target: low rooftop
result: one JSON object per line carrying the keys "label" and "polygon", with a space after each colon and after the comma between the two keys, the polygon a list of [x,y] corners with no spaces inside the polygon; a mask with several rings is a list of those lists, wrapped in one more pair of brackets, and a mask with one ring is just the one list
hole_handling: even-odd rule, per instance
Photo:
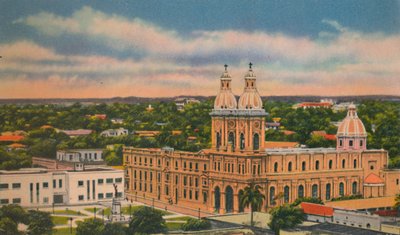
{"label": "low rooftop", "polygon": [[388,197],[380,197],[374,198],[360,199],[346,200],[338,201],[326,202],[326,205],[331,207],[340,209],[357,210],[365,210],[375,208],[383,208],[392,207],[395,203],[395,196],[390,196]]}

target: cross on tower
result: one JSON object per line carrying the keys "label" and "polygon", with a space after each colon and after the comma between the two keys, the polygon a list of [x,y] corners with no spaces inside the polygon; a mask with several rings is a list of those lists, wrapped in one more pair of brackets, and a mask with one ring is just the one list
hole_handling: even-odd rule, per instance
{"label": "cross on tower", "polygon": [[250,61],[249,65],[249,69],[252,69],[252,65],[253,65]]}
{"label": "cross on tower", "polygon": [[225,71],[227,71],[227,69],[228,65],[226,64],[223,66],[225,67]]}

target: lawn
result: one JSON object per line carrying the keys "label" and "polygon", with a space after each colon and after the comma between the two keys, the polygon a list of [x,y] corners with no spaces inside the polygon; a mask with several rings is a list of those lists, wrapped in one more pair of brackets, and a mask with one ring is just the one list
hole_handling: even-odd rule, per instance
{"label": "lawn", "polygon": [[79,216],[82,215],[79,211],[69,210],[56,210],[53,212],[55,212],[54,214],[70,215],[75,215]]}
{"label": "lawn", "polygon": [[191,218],[192,218],[194,217],[186,216],[180,216],[182,217],[177,217],[166,219],[168,221],[186,221]]}
{"label": "lawn", "polygon": [[69,217],[59,216],[52,216],[52,220],[55,225],[64,225],[68,224],[69,220]]}
{"label": "lawn", "polygon": [[[58,229],[53,229],[52,234],[53,235],[71,235],[70,230],[70,228],[56,228]],[[72,235],[76,235],[76,228],[72,228]]]}
{"label": "lawn", "polygon": [[[84,208],[84,210],[89,212],[93,214],[94,212],[94,207],[87,207],[89,208]],[[96,213],[99,213],[103,208],[104,207],[96,207]]]}
{"label": "lawn", "polygon": [[180,230],[182,225],[182,223],[171,222],[167,222],[166,225],[169,231],[176,230]]}
{"label": "lawn", "polygon": [[[163,216],[168,215],[173,215],[173,213],[168,211],[158,210],[160,209],[154,209],[160,212]],[[129,215],[129,206],[124,206],[126,207],[122,207],[122,213],[126,215]],[[104,215],[106,216],[111,215],[111,208],[105,208],[104,211]],[[132,206],[131,209],[131,213],[132,213],[142,207],[145,207],[143,206]],[[103,214],[101,212],[97,214],[101,214],[99,215]],[[93,214],[93,210],[91,211]],[[94,208],[90,208],[92,209]],[[86,208],[85,209],[86,211]]]}

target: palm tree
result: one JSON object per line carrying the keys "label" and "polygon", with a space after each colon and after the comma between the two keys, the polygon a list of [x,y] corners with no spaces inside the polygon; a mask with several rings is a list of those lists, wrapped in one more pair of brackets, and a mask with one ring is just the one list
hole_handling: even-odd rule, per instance
{"label": "palm tree", "polygon": [[269,227],[274,231],[276,235],[279,235],[280,231],[280,229],[291,228],[292,228],[301,223],[305,220],[305,215],[302,210],[302,209],[285,204],[285,205],[273,208],[270,213],[271,215],[271,220],[268,224]]}
{"label": "palm tree", "polygon": [[394,204],[393,208],[398,211],[400,210],[400,194],[397,194],[395,200],[395,206]]}
{"label": "palm tree", "polygon": [[253,182],[244,188],[243,194],[241,194],[241,198],[240,199],[242,208],[243,207],[249,207],[250,205],[251,213],[251,226],[253,226],[253,212],[254,210],[258,211],[261,207],[264,199],[265,197],[261,192],[262,188],[258,185],[255,185]]}

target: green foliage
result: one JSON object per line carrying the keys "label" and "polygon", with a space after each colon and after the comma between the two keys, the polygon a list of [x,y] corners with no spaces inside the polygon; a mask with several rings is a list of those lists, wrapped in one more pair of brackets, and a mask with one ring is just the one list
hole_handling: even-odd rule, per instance
{"label": "green foliage", "polygon": [[125,235],[126,233],[126,229],[122,224],[118,223],[109,223],[105,225],[104,230],[101,235]]}
{"label": "green foliage", "polygon": [[243,193],[240,197],[241,205],[243,207],[249,207],[250,205],[251,213],[251,226],[253,226],[253,211],[259,211],[261,208],[265,195],[259,190],[263,190],[262,189],[259,185],[255,185],[254,183],[250,183],[249,185],[244,188]]}
{"label": "green foliage", "polygon": [[296,207],[297,206],[302,202],[307,202],[317,204],[322,204],[322,205],[324,204],[322,200],[320,199],[322,198],[306,197],[301,197],[303,198],[298,198],[290,205]]}
{"label": "green foliage", "polygon": [[40,211],[30,210],[29,213],[29,217],[28,234],[36,235],[39,234],[51,234],[53,229],[54,225],[51,218],[50,213]]}
{"label": "green foliage", "polygon": [[293,228],[299,224],[301,224],[305,219],[305,215],[301,209],[297,207],[295,207],[288,205],[284,205],[277,207],[273,208],[270,212],[271,216],[271,219],[268,225],[275,233],[275,234],[279,235],[281,229]]}
{"label": "green foliage", "polygon": [[336,141],[334,140],[327,140],[322,136],[315,135],[311,135],[311,138],[306,141],[306,145],[309,147],[313,148],[320,147],[336,147]]}
{"label": "green foliage", "polygon": [[0,234],[5,235],[17,235],[21,233],[18,231],[18,227],[17,223],[10,218],[8,217],[4,217],[0,218]]}
{"label": "green foliage", "polygon": [[398,211],[399,211],[400,205],[400,194],[397,194],[395,200],[395,204],[393,205],[393,209],[397,210]]}
{"label": "green foliage", "polygon": [[17,150],[9,152],[5,151],[6,150],[0,147],[0,170],[13,170],[18,169],[24,167],[30,167],[31,165],[31,157],[23,150]]}
{"label": "green foliage", "polygon": [[211,228],[211,223],[207,220],[203,219],[199,219],[189,218],[186,223],[181,226],[182,230],[187,231],[193,231],[206,230]]}
{"label": "green foliage", "polygon": [[78,225],[76,229],[76,235],[99,235],[103,233],[105,229],[105,227],[102,221],[103,220],[91,218],[90,219],[86,219],[82,222],[77,222]]}
{"label": "green foliage", "polygon": [[162,213],[151,208],[147,207],[143,207],[134,211],[132,215],[132,219],[129,224],[129,234],[142,233],[146,234],[155,233],[161,233],[165,231],[166,231],[165,221],[162,217]]}
{"label": "green foliage", "polygon": [[0,218],[8,218],[15,222],[16,223],[21,223],[28,224],[29,222],[27,213],[21,206],[13,204],[9,204],[11,205],[5,205],[0,208]]}
{"label": "green foliage", "polygon": [[363,196],[359,194],[357,195],[347,195],[336,198],[332,198],[331,201],[336,201],[347,200],[358,199],[362,199],[363,197]]}

